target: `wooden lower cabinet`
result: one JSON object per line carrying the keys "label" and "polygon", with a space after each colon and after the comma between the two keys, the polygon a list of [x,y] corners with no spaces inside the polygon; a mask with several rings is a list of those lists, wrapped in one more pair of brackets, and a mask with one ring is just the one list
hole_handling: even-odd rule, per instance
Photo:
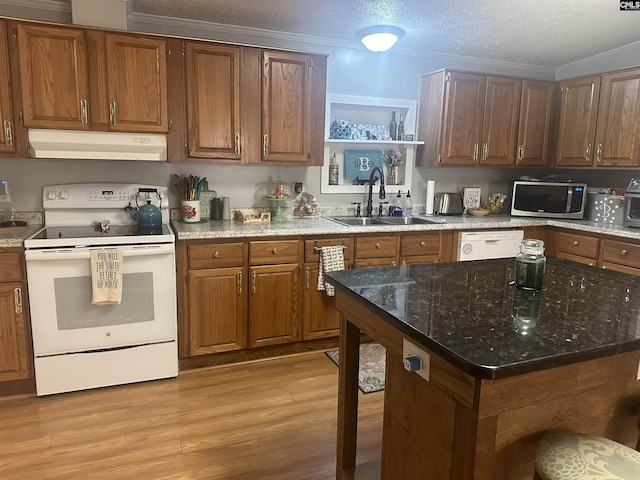
{"label": "wooden lower cabinet", "polygon": [[28,309],[24,284],[22,265],[22,253],[0,253],[0,382],[13,380],[26,379],[30,377],[30,359],[31,355],[28,344],[26,317]]}
{"label": "wooden lower cabinet", "polygon": [[299,264],[282,264],[277,265],[252,266],[249,273],[250,279],[249,310],[249,347],[254,347],[294,342],[300,339],[300,306]]}
{"label": "wooden lower cabinet", "polygon": [[607,239],[603,241],[602,256],[602,268],[605,268],[635,275],[640,275],[640,245],[627,242],[622,242]]}
{"label": "wooden lower cabinet", "polygon": [[400,235],[377,235],[375,236],[359,236],[355,238],[355,250],[354,255],[353,268],[360,268],[384,266],[394,266],[398,264],[398,247]]}
{"label": "wooden lower cabinet", "polygon": [[21,300],[23,289],[23,283],[0,283],[0,381],[21,379],[29,377],[29,364],[25,330],[24,311],[25,306]]}
{"label": "wooden lower cabinet", "polygon": [[440,249],[441,243],[440,232],[434,233],[403,234],[400,241],[400,263],[403,265],[409,264],[430,263],[435,263],[440,261]]}
{"label": "wooden lower cabinet", "polygon": [[340,314],[335,308],[335,297],[326,295],[326,291],[317,290],[320,248],[327,246],[342,246],[345,260],[345,268],[348,268],[353,249],[353,239],[348,237],[335,237],[331,238],[323,238],[304,241],[305,248],[304,283],[303,287],[302,340],[339,336]]}
{"label": "wooden lower cabinet", "polygon": [[578,234],[558,232],[556,235],[556,241],[557,257],[566,259],[591,266],[595,266],[597,261],[599,249],[599,238],[587,236],[583,234]]}
{"label": "wooden lower cabinet", "polygon": [[190,354],[197,355],[242,349],[247,347],[247,302],[246,267],[232,267],[228,268],[209,269],[190,271],[188,277],[190,329]]}
{"label": "wooden lower cabinet", "polygon": [[392,265],[397,265],[400,257],[404,263],[427,263],[450,260],[447,247],[442,258],[443,232],[412,232],[377,235],[333,236],[284,238],[266,240],[253,238],[179,241],[177,249],[179,278],[185,279],[179,285],[179,309],[180,353],[182,358],[290,344],[295,342],[327,339],[339,336],[340,314],[335,308],[335,298],[317,290],[319,251],[322,246],[338,245],[344,248],[345,268],[353,267],[357,268]]}

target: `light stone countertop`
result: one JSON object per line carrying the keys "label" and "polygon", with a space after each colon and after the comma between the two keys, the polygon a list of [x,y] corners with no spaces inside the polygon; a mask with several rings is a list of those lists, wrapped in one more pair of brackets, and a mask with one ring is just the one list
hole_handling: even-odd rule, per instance
{"label": "light stone countertop", "polygon": [[285,222],[261,224],[244,224],[236,220],[227,220],[209,221],[197,224],[187,224],[180,221],[171,221],[177,240],[214,239],[249,237],[264,237],[329,234],[379,233],[409,231],[509,229],[533,226],[551,226],[572,229],[580,232],[605,234],[631,239],[640,240],[640,229],[609,225],[583,220],[568,220],[542,219],[504,215],[477,217],[464,215],[460,216],[428,217],[439,221],[434,224],[346,226],[322,217],[315,219],[289,219]]}
{"label": "light stone countertop", "polygon": [[[335,235],[361,233],[395,233],[401,231],[474,230],[520,228],[532,226],[551,226],[571,229],[580,232],[605,234],[629,239],[640,240],[640,228],[627,228],[615,225],[608,225],[582,220],[567,220],[541,219],[503,215],[476,217],[464,215],[460,216],[428,217],[440,222],[431,224],[405,225],[345,226],[324,218],[292,218],[280,223],[275,222],[264,224],[244,224],[236,220],[208,221],[196,224],[188,224],[174,220],[170,223],[178,240],[236,238],[247,237],[266,237],[312,235]],[[41,222],[20,227],[16,226],[0,228],[0,248],[15,247],[22,247],[25,239],[42,228]]]}
{"label": "light stone countertop", "polygon": [[39,211],[12,211],[8,210],[0,214],[0,221],[12,220],[17,221],[25,221],[29,224],[25,226],[18,226],[0,227],[0,248],[23,247],[24,240],[39,230],[43,227],[43,214]]}

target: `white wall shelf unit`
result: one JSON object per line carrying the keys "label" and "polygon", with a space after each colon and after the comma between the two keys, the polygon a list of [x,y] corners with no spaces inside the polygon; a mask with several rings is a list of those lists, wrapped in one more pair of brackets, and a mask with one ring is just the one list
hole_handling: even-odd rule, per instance
{"label": "white wall shelf unit", "polygon": [[[381,152],[391,149],[401,152],[403,161],[398,170],[398,183],[394,185],[389,185],[387,189],[388,194],[400,190],[404,193],[411,188],[411,182],[417,146],[424,143],[419,141],[370,140],[357,138],[349,139],[329,139],[330,125],[334,118],[350,120],[351,124],[378,124],[389,125],[392,111],[396,111],[396,120],[399,121],[399,115],[403,114],[405,134],[415,134],[417,102],[409,100],[327,94],[327,100],[325,120],[325,137],[324,162],[321,172],[321,193],[360,193],[364,195],[368,189],[368,185],[354,185],[354,181],[346,177],[345,150],[370,150],[374,152]],[[329,163],[333,154],[335,154],[339,169],[339,180],[338,185],[329,185]],[[385,183],[389,176],[389,167],[384,163]],[[369,178],[366,170],[357,178]]]}

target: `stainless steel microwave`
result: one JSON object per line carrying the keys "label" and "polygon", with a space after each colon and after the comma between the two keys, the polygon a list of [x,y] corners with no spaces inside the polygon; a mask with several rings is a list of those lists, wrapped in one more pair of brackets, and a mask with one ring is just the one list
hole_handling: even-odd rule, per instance
{"label": "stainless steel microwave", "polygon": [[518,216],[575,219],[583,219],[587,197],[587,185],[579,183],[561,183],[530,181],[514,181],[512,196],[511,215]]}

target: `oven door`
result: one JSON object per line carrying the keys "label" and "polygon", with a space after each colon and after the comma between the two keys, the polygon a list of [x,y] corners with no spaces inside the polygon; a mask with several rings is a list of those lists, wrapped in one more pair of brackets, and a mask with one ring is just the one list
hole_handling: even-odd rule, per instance
{"label": "oven door", "polygon": [[121,250],[123,254],[122,271],[122,303],[96,306],[92,304],[92,289],[90,259],[91,250],[103,248],[83,247],[51,250],[27,250],[25,254],[27,269],[34,351],[36,357],[41,356],[106,349],[156,343],[176,340],[177,330],[175,270],[175,250],[173,244],[156,244],[109,247],[104,248]]}

